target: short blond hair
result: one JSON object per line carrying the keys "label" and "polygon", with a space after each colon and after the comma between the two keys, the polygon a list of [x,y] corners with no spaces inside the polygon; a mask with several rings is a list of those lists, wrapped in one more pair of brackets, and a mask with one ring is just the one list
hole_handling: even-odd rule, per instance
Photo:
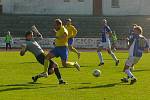
{"label": "short blond hair", "polygon": [[143,30],[141,26],[135,26],[134,29],[138,30],[140,33],[141,34],[143,34]]}

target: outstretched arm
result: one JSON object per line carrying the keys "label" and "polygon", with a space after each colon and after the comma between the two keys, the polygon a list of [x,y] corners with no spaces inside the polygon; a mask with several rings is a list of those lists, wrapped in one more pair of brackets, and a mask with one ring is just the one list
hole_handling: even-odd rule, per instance
{"label": "outstretched arm", "polygon": [[38,41],[43,39],[42,35],[38,30],[34,24],[31,28],[32,32],[33,31],[35,38],[36,41]]}

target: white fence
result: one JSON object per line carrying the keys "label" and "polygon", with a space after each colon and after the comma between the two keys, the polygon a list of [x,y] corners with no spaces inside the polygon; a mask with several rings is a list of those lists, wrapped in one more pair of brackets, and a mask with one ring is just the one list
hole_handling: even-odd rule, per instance
{"label": "white fence", "polygon": [[[94,48],[97,48],[100,42],[100,39],[98,38],[75,38],[74,42],[74,46],[77,48],[92,48],[90,49]],[[43,40],[39,41],[39,45],[40,44],[42,48],[53,48],[53,44],[54,38],[44,38]],[[21,44],[25,42],[25,39],[21,38],[13,38],[13,40],[12,47],[17,48],[19,48]],[[125,49],[127,48],[127,44],[126,40],[118,40],[117,45],[117,47],[121,49]],[[5,47],[4,37],[0,37],[0,47]],[[150,44],[150,38],[149,40],[149,46]]]}

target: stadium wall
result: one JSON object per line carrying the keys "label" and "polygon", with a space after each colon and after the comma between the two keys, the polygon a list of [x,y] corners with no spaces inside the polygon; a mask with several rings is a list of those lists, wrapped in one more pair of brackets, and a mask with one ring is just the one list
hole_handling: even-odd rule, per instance
{"label": "stadium wall", "polygon": [[88,15],[92,15],[93,13],[93,0],[4,0],[2,1],[3,7],[3,13],[12,14],[73,14]]}
{"label": "stadium wall", "polygon": [[[82,48],[80,49],[86,48],[90,49],[97,48],[100,42],[100,39],[98,38],[75,38],[74,45],[76,48]],[[43,40],[39,41],[39,45],[40,44],[42,48],[53,48],[54,46],[53,47],[53,42],[55,38],[44,38]],[[25,39],[21,38],[13,38],[13,42],[12,47],[17,48],[18,48],[22,45],[21,44],[25,43]],[[121,49],[127,49],[127,41],[125,40],[118,40],[117,45],[118,48]],[[0,37],[0,46],[1,48],[5,47],[4,37]],[[149,40],[149,46],[150,44],[150,38]]]}
{"label": "stadium wall", "polygon": [[[103,0],[102,4],[103,6],[103,15],[119,15],[117,16],[122,15],[150,15],[150,10],[149,10],[150,8],[149,3],[150,5],[150,0]],[[114,7],[112,1],[117,1],[114,5]]]}

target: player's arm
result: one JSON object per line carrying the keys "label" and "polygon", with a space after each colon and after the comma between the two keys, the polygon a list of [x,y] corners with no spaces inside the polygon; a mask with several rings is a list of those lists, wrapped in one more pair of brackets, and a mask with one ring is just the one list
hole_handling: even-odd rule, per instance
{"label": "player's arm", "polygon": [[27,45],[26,44],[22,44],[21,47],[20,56],[24,56],[26,51],[27,51]]}
{"label": "player's arm", "polygon": [[147,53],[149,53],[149,47],[150,47],[148,43],[148,40],[146,38],[146,45],[144,51]]}
{"label": "player's arm", "polygon": [[31,28],[31,30],[32,30],[35,37],[35,39],[36,41],[44,39],[43,38],[42,34],[38,31],[38,30],[34,24]]}
{"label": "player's arm", "polygon": [[74,26],[72,26],[73,36],[74,38],[76,36],[78,31],[77,30]]}

